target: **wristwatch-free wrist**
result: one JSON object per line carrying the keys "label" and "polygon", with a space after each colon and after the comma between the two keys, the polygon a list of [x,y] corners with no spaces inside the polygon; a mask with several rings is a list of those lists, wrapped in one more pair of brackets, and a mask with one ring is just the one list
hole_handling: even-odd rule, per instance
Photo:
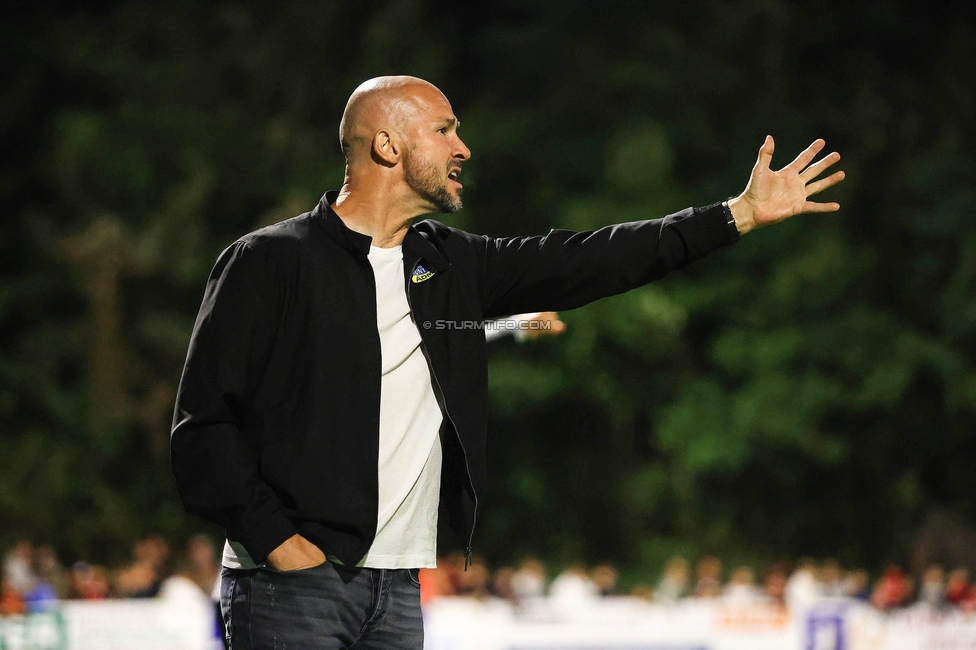
{"label": "wristwatch-free wrist", "polygon": [[738,241],[741,236],[737,228],[734,217],[729,206],[728,201],[723,201],[721,204],[726,216],[728,228],[733,237],[733,241]]}

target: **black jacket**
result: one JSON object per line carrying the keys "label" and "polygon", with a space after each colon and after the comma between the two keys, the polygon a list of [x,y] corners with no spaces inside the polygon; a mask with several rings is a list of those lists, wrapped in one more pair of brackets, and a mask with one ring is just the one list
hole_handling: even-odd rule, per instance
{"label": "black jacket", "polygon": [[[257,563],[296,531],[349,565],[356,565],[371,546],[377,521],[377,479],[381,366],[373,271],[367,258],[371,238],[348,229],[329,207],[336,195],[328,192],[313,211],[246,235],[222,252],[210,277],[192,335],[177,398],[171,440],[172,464],[186,510],[226,527],[228,538],[240,542]],[[463,323],[522,312],[569,309],[643,285],[736,240],[737,235],[727,220],[727,209],[719,204],[703,209],[687,209],[663,219],[621,224],[582,234],[557,229],[542,237],[494,238],[470,234],[430,220],[413,224],[402,242],[407,293],[432,371],[446,408],[441,498],[452,527],[469,540],[474,528],[478,498],[486,492],[485,459],[487,407],[487,364],[484,331]]]}

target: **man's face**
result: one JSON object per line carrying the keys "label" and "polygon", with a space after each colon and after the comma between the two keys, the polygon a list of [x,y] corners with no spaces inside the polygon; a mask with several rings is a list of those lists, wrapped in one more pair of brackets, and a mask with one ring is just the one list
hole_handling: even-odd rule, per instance
{"label": "man's face", "polygon": [[419,112],[411,122],[404,160],[404,178],[409,187],[428,203],[431,208],[443,213],[459,212],[462,206],[461,196],[463,187],[457,179],[463,162],[470,158],[470,152],[457,135],[458,122],[445,97],[436,91],[431,91],[418,102]]}

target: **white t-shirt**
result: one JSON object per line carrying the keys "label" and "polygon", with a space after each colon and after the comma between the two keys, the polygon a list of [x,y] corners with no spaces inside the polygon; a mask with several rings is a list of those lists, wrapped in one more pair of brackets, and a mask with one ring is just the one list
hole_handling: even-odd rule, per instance
{"label": "white t-shirt", "polygon": [[439,431],[443,417],[432,383],[432,376],[421,346],[421,339],[407,300],[402,249],[370,247],[369,257],[376,283],[377,317],[382,355],[382,376],[380,409],[379,502],[377,534],[362,566],[377,568],[433,568],[436,564],[436,536],[442,457]]}
{"label": "white t-shirt", "polygon": [[[404,568],[433,568],[436,564],[436,536],[442,457],[439,431],[443,417],[433,386],[431,373],[421,347],[420,334],[413,320],[407,298],[402,251],[400,247],[385,249],[371,246],[369,256],[376,283],[377,320],[382,356],[378,480],[378,516],[376,537],[360,566],[389,569]],[[223,566],[231,568],[254,568],[255,564],[240,543],[226,542],[223,554]]]}

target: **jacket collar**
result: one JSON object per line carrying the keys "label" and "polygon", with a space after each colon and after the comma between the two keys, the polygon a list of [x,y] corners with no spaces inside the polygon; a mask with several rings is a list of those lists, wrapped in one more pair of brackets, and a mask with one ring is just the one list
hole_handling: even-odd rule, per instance
{"label": "jacket collar", "polygon": [[[312,217],[334,241],[348,250],[365,255],[369,253],[372,237],[349,229],[331,207],[338,196],[339,191],[327,191],[312,212]],[[444,271],[450,267],[450,263],[439,250],[430,243],[427,238],[417,230],[416,224],[412,224],[406,233],[403,243],[406,263],[408,251],[411,265],[420,260],[426,260],[431,268],[436,271]]]}
{"label": "jacket collar", "polygon": [[342,220],[331,207],[338,196],[339,191],[327,191],[312,212],[312,217],[336,243],[351,251],[367,255],[369,250],[372,239],[370,236],[354,231],[346,226]]}
{"label": "jacket collar", "polygon": [[447,258],[421,233],[414,223],[408,230],[403,241],[404,259],[406,263],[413,267],[417,261],[425,260],[430,269],[439,272],[447,271],[451,265]]}

